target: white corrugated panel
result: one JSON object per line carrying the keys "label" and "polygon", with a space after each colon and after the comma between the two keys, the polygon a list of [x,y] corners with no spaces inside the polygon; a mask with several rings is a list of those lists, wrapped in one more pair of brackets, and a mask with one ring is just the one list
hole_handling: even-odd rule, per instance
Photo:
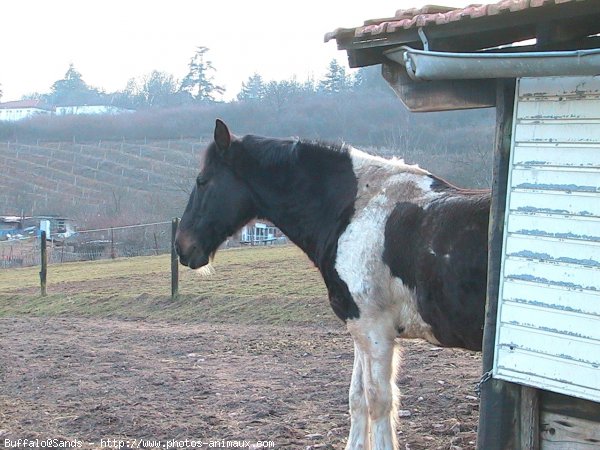
{"label": "white corrugated panel", "polygon": [[592,77],[565,77],[525,78],[517,81],[516,99],[509,175],[494,368],[493,377],[600,402],[600,76]]}

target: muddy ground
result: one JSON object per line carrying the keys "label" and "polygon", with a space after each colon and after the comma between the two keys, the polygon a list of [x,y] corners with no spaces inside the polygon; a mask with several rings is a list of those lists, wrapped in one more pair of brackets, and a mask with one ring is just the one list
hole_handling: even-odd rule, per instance
{"label": "muddy ground", "polygon": [[[0,320],[0,447],[7,443],[6,439],[55,439],[54,444],[61,445],[62,440],[81,440],[84,448],[100,448],[101,439],[122,439],[132,446],[149,447],[153,442],[133,442],[137,439],[160,441],[194,439],[206,442],[226,440],[273,441],[275,448],[306,449],[343,449],[348,430],[347,396],[353,357],[351,340],[342,326],[289,327],[268,325],[263,326],[73,318],[19,318]],[[480,357],[475,353],[452,349],[440,349],[419,341],[403,341],[403,360],[398,383],[402,396],[398,433],[401,449],[475,449],[478,404],[473,390],[480,371]]]}

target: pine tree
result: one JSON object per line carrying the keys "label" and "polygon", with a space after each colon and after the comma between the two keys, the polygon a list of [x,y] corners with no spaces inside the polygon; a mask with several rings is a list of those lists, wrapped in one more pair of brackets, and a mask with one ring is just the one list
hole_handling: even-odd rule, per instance
{"label": "pine tree", "polygon": [[247,81],[242,83],[242,87],[237,97],[238,101],[248,101],[261,100],[265,98],[266,92],[266,86],[260,74],[256,73],[249,77]]}
{"label": "pine tree", "polygon": [[83,81],[81,73],[75,69],[74,65],[71,63],[63,79],[55,81],[51,88],[51,92],[48,98],[49,102],[58,105],[80,105],[92,103],[98,101],[99,95],[98,90],[90,87]]}
{"label": "pine tree", "polygon": [[335,58],[330,61],[328,71],[326,74],[324,79],[320,82],[319,87],[321,91],[328,93],[338,93],[346,90],[350,88],[351,84],[349,75],[347,76],[345,67],[339,64]]}
{"label": "pine tree", "polygon": [[183,80],[180,89],[181,91],[188,92],[196,101],[215,101],[215,96],[224,93],[225,89],[217,85],[213,82],[214,78],[211,73],[216,71],[211,61],[206,58],[206,53],[210,50],[207,47],[201,46],[197,48],[196,52],[191,59],[189,65],[189,72]]}

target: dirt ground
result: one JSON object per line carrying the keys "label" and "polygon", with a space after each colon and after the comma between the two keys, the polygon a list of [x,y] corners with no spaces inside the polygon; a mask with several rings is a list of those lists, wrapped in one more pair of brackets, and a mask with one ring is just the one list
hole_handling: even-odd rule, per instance
{"label": "dirt ground", "polygon": [[[132,447],[151,447],[160,440],[163,445],[169,440],[235,441],[272,441],[275,448],[306,449],[343,449],[348,430],[347,395],[352,366],[352,342],[343,327],[301,327],[263,326],[73,318],[20,318],[0,320],[0,446],[6,446],[6,439],[55,439],[56,446],[73,439],[83,440],[83,448],[100,448],[101,439],[122,439]],[[402,396],[398,435],[402,450],[475,448],[478,404],[473,390],[480,373],[480,357],[475,353],[452,349],[440,349],[419,341],[403,341],[403,360],[398,383]]]}

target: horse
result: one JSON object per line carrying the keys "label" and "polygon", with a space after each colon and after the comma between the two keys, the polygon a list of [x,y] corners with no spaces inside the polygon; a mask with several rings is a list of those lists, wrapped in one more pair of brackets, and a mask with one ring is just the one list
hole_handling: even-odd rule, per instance
{"label": "horse", "polygon": [[256,218],[269,220],[307,254],[323,276],[332,310],[344,322],[354,342],[354,362],[349,392],[350,430],[346,449],[383,450],[397,449],[396,424],[399,394],[396,384],[398,338],[422,338],[438,346],[481,350],[485,305],[488,220],[490,205],[490,191],[460,189],[416,165],[409,165],[398,159],[386,159],[368,154],[349,145],[333,145],[297,139],[279,139],[250,135],[235,137],[223,121],[217,119],[212,142],[206,150],[203,164],[176,232],[175,247],[182,264],[194,269],[206,266],[221,244],[250,220]]}

